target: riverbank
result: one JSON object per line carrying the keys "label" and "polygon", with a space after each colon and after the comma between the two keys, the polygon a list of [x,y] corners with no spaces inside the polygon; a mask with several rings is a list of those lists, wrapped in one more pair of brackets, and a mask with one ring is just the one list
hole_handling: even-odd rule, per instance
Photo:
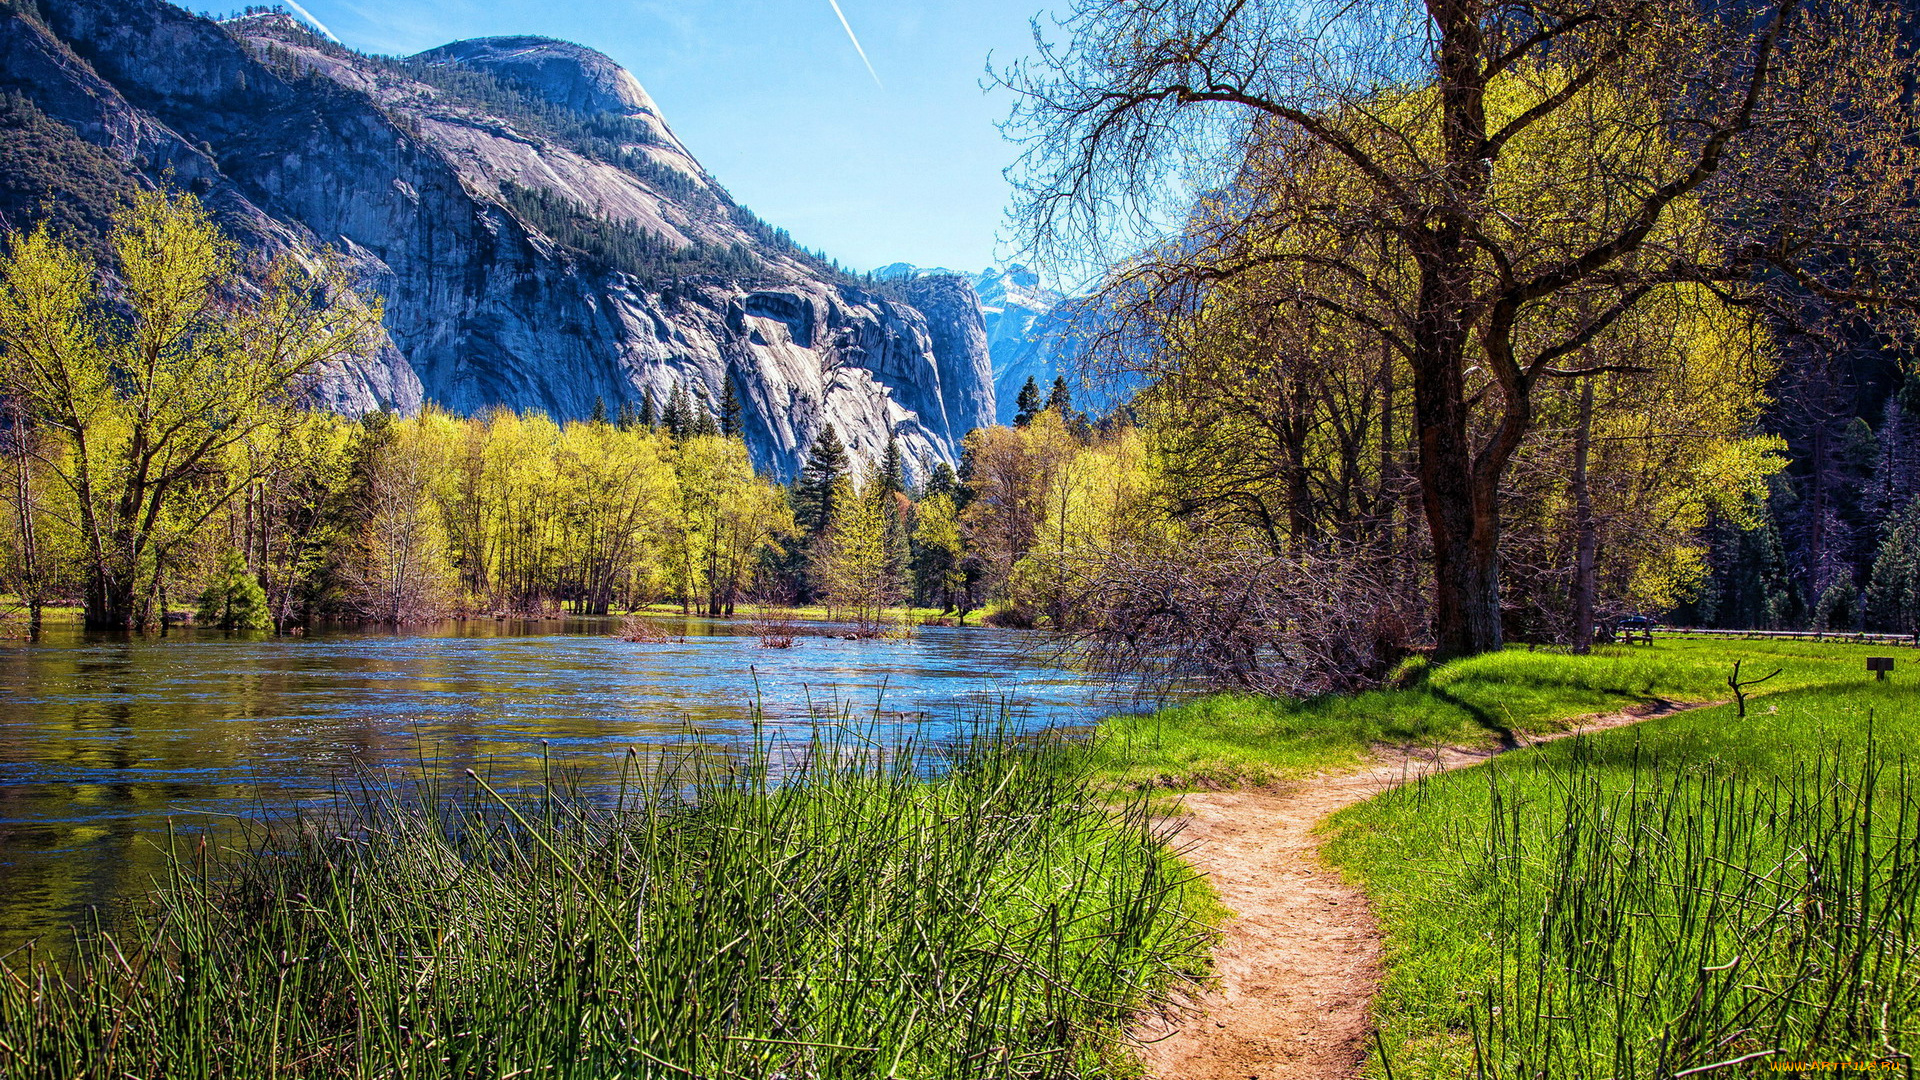
{"label": "riverbank", "polygon": [[804,740],[813,726],[847,720],[883,726],[889,740],[947,737],[1005,708],[1026,727],[1086,728],[1114,707],[1102,687],[1032,651],[1027,636],[930,626],[906,638],[856,641],[809,635],[791,649],[765,649],[746,628],[702,619],[673,622],[672,640],[637,644],[616,639],[607,620],[473,621],[403,629],[322,629],[297,637],[188,629],[165,637],[50,627],[38,641],[0,641],[0,645],[0,954],[33,937],[60,937],[65,927],[144,896],[164,867],[154,840],[173,828],[189,839],[223,833],[232,821],[307,805],[364,769],[402,777],[425,761],[445,776],[470,768],[524,784],[537,775],[543,743],[596,783],[613,782],[629,746],[644,753],[696,737],[718,745],[750,739],[756,710],[770,728]]}
{"label": "riverbank", "polygon": [[1417,658],[1403,666],[1390,688],[1354,695],[1332,695],[1302,700],[1230,694],[1208,696],[1158,711],[1110,718],[1099,726],[1099,767],[1122,782],[1178,790],[1286,783],[1325,770],[1360,767],[1377,748],[1513,748],[1532,735],[1558,732],[1579,717],[1649,706],[1719,700],[1731,696],[1726,680],[1739,660],[1743,681],[1781,672],[1754,692],[1775,692],[1809,686],[1870,681],[1864,660],[1873,655],[1894,655],[1906,667],[1920,660],[1920,650],[1802,641],[1661,640],[1657,645],[1598,648],[1589,656],[1515,648],[1434,667]]}
{"label": "riverbank", "polygon": [[[603,616],[569,615],[562,606],[544,614],[480,611],[464,612],[439,621],[496,620],[537,620],[603,618],[614,624],[627,617],[658,619],[712,618],[744,625],[768,620],[836,624],[848,622],[847,613],[821,605],[803,605],[786,607],[739,604],[731,616],[710,616],[698,606],[685,611],[679,603],[661,601]],[[993,609],[973,609],[962,616],[953,611],[927,607],[908,606],[884,609],[879,620],[906,628],[929,625],[944,626],[990,627]],[[47,626],[81,625],[84,621],[84,608],[73,604],[48,604],[41,609],[42,623]],[[28,610],[12,596],[0,593],[0,632],[10,627],[25,634]],[[190,607],[168,611],[167,624],[173,626],[192,626],[194,612]],[[343,621],[324,625],[338,630],[386,625],[372,621],[359,622]]]}
{"label": "riverbank", "polygon": [[1202,969],[1211,910],[1208,891],[1175,861],[1141,798],[1118,798],[1086,769],[1084,748],[1061,740],[984,733],[937,755],[925,747],[884,751],[855,733],[807,745],[759,744],[744,756],[694,750],[663,769],[636,767],[611,799],[581,800],[556,775],[540,786],[506,791],[479,776],[451,789],[374,795],[264,834],[234,858],[183,851],[154,912],[120,940],[90,942],[72,969],[12,958],[0,976],[0,1073],[10,1077],[475,1075],[951,1077],[1108,1076],[1125,1067],[1123,1022]]}
{"label": "riverbank", "polygon": [[[790,743],[730,757],[714,748],[590,798],[562,774],[511,774],[344,806],[254,841],[231,859],[185,843],[158,908],[110,945],[94,942],[78,968],[41,968],[17,954],[0,980],[0,1075],[147,1076],[158,1061],[192,1061],[205,1074],[448,1076],[541,1069],[556,1075],[1126,1076],[1137,1067],[1124,1033],[1131,1017],[1238,1026],[1231,1009],[1198,1018],[1165,1005],[1205,985],[1211,931],[1226,917],[1196,865],[1239,912],[1218,963],[1225,991],[1248,980],[1303,1007],[1261,1014],[1293,1040],[1336,1039],[1305,1076],[1471,1076],[1644,1074],[1649,1024],[1686,1013],[1684,992],[1704,986],[1721,997],[1659,1069],[1716,1064],[1692,1055],[1739,1042],[1737,1022],[1759,1015],[1777,1036],[1838,1025],[1904,1046],[1919,968],[1907,927],[1920,926],[1920,820],[1904,775],[1859,748],[1865,733],[1913,745],[1920,664],[1904,653],[1891,685],[1873,683],[1855,646],[1681,642],[1576,657],[1519,650],[1404,675],[1400,688],[1300,703],[1223,696],[1102,723],[1094,737],[940,737],[899,753],[873,742]],[[1708,699],[1739,658],[1749,679],[1780,668],[1742,722],[1722,707],[1640,720],[1666,703]],[[1529,750],[1538,735],[1571,727],[1599,701],[1637,726]],[[1843,917],[1823,923],[1761,894],[1782,880]],[[1465,765],[1510,746],[1494,765],[1423,778],[1433,748],[1451,743]],[[1194,830],[1168,833],[1169,791],[1238,787],[1193,796]],[[1732,947],[1751,983],[1686,982]],[[1360,944],[1361,978],[1320,950],[1337,938]],[[1875,964],[1871,979],[1809,981],[1857,957]],[[1274,1041],[1235,1026],[1213,1033],[1256,1056]],[[1322,903],[1254,909],[1247,888]],[[1800,1008],[1808,1000],[1865,1001],[1883,1020],[1853,1008]],[[1630,1003],[1597,992],[1610,979],[1636,988]],[[1798,963],[1755,971],[1754,949]],[[1713,920],[1697,917],[1729,894],[1741,902]],[[1337,805],[1413,781],[1322,821]],[[1627,942],[1600,958],[1585,941]],[[1864,1053],[1854,1033],[1828,1041]],[[1353,999],[1330,1010],[1336,983]],[[1333,918],[1303,935],[1302,918]]]}
{"label": "riverbank", "polygon": [[[1864,657],[1888,650],[1816,643],[1668,643],[1581,659],[1513,651],[1438,669],[1423,684],[1352,698],[1288,703],[1221,697],[1102,725],[1104,768],[1132,786],[1202,790],[1184,798],[1194,845],[1189,854],[1241,913],[1228,926],[1220,990],[1153,1054],[1202,1047],[1161,1077],[1231,1075],[1346,1077],[1672,1076],[1691,1069],[1731,1076],[1768,1068],[1767,1061],[1905,1060],[1920,1044],[1920,793],[1900,756],[1920,739],[1920,661],[1900,652],[1891,683],[1872,682]],[[1648,716],[1667,702],[1722,695],[1735,658],[1745,679],[1782,672],[1752,693],[1744,720],[1733,704]],[[1617,729],[1533,747],[1596,699],[1629,704]],[[1348,1009],[1312,973],[1338,970]],[[1293,849],[1270,835],[1299,817]],[[1268,905],[1267,895],[1323,902]]]}

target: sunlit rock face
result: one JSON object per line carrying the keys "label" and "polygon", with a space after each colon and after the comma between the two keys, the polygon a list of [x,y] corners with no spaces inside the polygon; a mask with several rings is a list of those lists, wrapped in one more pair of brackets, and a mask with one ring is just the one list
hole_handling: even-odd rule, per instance
{"label": "sunlit rock face", "polygon": [[1058,292],[1044,287],[1038,274],[1021,265],[989,269],[977,276],[975,286],[982,300],[995,381],[999,423],[1011,423],[1017,408],[1015,400],[1022,385],[1031,377],[1043,390],[1072,366],[1070,359],[1062,354],[1054,312],[1064,298]]}
{"label": "sunlit rock face", "polygon": [[1101,416],[1122,405],[1136,388],[1134,381],[1111,372],[1092,370],[1107,366],[1093,361],[1096,343],[1110,348],[1115,343],[1104,340],[1116,320],[1108,300],[1098,297],[1069,297],[1045,284],[1040,274],[1020,264],[989,268],[968,278],[943,268],[924,268],[897,262],[874,271],[875,277],[903,286],[923,308],[930,307],[918,298],[930,290],[950,292],[967,283],[980,312],[980,329],[988,359],[987,380],[992,384],[992,398],[978,395],[975,402],[990,401],[991,417],[977,423],[1011,424],[1017,412],[1016,400],[1022,386],[1031,378],[1046,395],[1057,377],[1065,376],[1079,409]]}
{"label": "sunlit rock face", "polygon": [[869,286],[819,261],[738,206],[688,152],[634,76],[591,48],[531,36],[456,42],[400,62],[358,55],[322,39],[282,14],[213,22],[158,0],[39,0],[45,20],[0,13],[0,89],[13,90],[147,184],[169,183],[198,192],[249,247],[264,252],[338,249],[386,304],[388,341],[378,354],[329,373],[320,396],[340,411],[412,410],[429,401],[466,414],[501,406],[573,419],[685,390],[717,407],[732,382],[757,464],[792,476],[820,427],[833,422],[858,462],[873,463],[896,437],[912,471],[953,461],[965,432],[994,418],[996,402],[982,311],[970,285],[955,278]]}

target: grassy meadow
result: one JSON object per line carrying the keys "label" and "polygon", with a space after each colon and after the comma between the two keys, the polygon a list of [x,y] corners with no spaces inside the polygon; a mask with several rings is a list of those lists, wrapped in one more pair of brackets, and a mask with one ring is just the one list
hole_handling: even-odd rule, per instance
{"label": "grassy meadow", "polygon": [[1903,683],[1808,685],[1754,700],[1744,721],[1728,706],[1657,718],[1633,727],[1561,741],[1397,790],[1335,815],[1326,854],[1367,890],[1382,920],[1389,958],[1386,986],[1375,1007],[1389,1057],[1368,1072],[1375,1077],[1613,1077],[1770,1074],[1779,1062],[1894,1060],[1906,1076],[1920,1044],[1920,787],[1911,753],[1920,743],[1920,681],[1909,667]]}
{"label": "grassy meadow", "polygon": [[[1222,694],[1103,724],[1096,753],[1109,773],[1135,787],[1186,787],[1255,782],[1312,783],[1312,773],[1354,765],[1379,744],[1525,745],[1526,735],[1564,730],[1571,718],[1663,701],[1696,703],[1731,697],[1725,681],[1738,658],[1743,680],[1781,673],[1751,690],[1745,719],[1728,704],[1657,717],[1632,726],[1522,749],[1473,768],[1432,777],[1340,812],[1326,826],[1326,856],[1369,895],[1386,935],[1386,982],[1374,1008],[1382,1039],[1366,1070],[1375,1079],[1494,1080],[1769,1075],[1795,1061],[1894,1061],[1905,1076],[1920,1045],[1920,783],[1920,654],[1908,649],[1815,642],[1669,640],[1581,657],[1516,649],[1430,669],[1413,664],[1395,689],[1299,702]],[[1870,654],[1898,658],[1891,682],[1876,683],[1864,664]]]}
{"label": "grassy meadow", "polygon": [[1867,656],[1896,655],[1903,685],[1920,682],[1920,650],[1809,641],[1661,640],[1655,645],[1607,647],[1582,658],[1561,652],[1511,649],[1431,668],[1418,658],[1403,666],[1392,689],[1300,700],[1231,694],[1210,695],[1150,713],[1110,718],[1100,726],[1095,752],[1100,768],[1127,783],[1174,788],[1278,782],[1357,764],[1376,746],[1510,746],[1530,735],[1566,730],[1568,722],[1587,715],[1666,702],[1695,703],[1728,699],[1726,680],[1738,659],[1743,682],[1780,669],[1780,674],[1749,693],[1774,693],[1799,687],[1865,685],[1874,677],[1864,669]]}
{"label": "grassy meadow", "polygon": [[258,835],[250,849],[220,857],[183,852],[154,911],[127,934],[81,941],[77,958],[48,963],[17,955],[0,964],[0,1075],[10,1078],[239,1077],[1094,1077],[1131,1069],[1117,1036],[1128,1016],[1204,965],[1212,895],[1167,850],[1145,808],[1092,778],[1075,744],[991,735],[939,753],[881,751],[849,733],[811,746],[764,745],[737,758],[694,752],[676,769],[634,769],[631,785],[586,802],[559,777],[532,791],[498,791],[477,777],[454,789],[364,790],[346,803]]}

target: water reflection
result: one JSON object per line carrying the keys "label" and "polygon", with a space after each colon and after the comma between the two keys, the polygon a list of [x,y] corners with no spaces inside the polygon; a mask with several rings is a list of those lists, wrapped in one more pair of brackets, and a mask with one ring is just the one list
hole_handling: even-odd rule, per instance
{"label": "water reflection", "polygon": [[614,640],[602,620],[450,623],[403,635],[348,630],[280,639],[177,632],[167,639],[128,639],[54,627],[40,643],[0,642],[0,952],[86,918],[88,911],[142,895],[161,871],[170,828],[191,840],[225,818],[323,796],[343,772],[427,764],[450,774],[469,767],[509,776],[536,766],[543,739],[556,757],[589,771],[615,769],[628,747],[680,742],[690,729],[710,738],[737,738],[747,730],[756,693],[771,727],[802,731],[819,712],[927,719],[934,732],[1006,701],[1030,725],[1086,723],[1117,704],[1073,672],[1055,667],[1022,635],[978,629],[926,628],[907,641],[858,642],[807,636],[792,650],[763,649],[728,624],[692,619],[665,626],[681,640],[642,644]]}

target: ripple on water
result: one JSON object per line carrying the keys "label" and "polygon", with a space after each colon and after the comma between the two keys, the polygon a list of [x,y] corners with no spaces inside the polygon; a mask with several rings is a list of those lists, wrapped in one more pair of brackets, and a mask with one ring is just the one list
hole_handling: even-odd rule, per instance
{"label": "ripple on water", "polygon": [[408,634],[341,630],[287,638],[174,631],[167,639],[84,634],[76,628],[52,628],[40,643],[0,642],[0,952],[83,919],[87,909],[142,896],[162,869],[167,832],[194,834],[225,821],[326,796],[341,777],[362,769],[408,769],[424,761],[452,775],[472,766],[505,777],[532,775],[542,749],[588,774],[612,774],[630,746],[668,745],[694,733],[709,740],[737,739],[749,733],[756,698],[771,731],[804,737],[817,719],[843,717],[939,738],[961,723],[1008,708],[1026,726],[1083,725],[1119,704],[1079,675],[1054,665],[1029,634],[928,626],[909,639],[869,641],[804,636],[793,649],[764,649],[729,623],[693,619],[665,623],[679,639],[656,644],[617,641],[607,620],[450,622]]}

